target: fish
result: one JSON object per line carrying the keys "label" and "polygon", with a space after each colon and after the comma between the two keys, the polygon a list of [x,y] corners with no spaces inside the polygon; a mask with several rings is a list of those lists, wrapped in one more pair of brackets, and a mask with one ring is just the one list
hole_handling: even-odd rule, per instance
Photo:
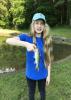
{"label": "fish", "polygon": [[39,70],[39,65],[38,67],[39,61],[39,52],[37,47],[34,52],[35,63],[36,65],[36,70],[40,71]]}

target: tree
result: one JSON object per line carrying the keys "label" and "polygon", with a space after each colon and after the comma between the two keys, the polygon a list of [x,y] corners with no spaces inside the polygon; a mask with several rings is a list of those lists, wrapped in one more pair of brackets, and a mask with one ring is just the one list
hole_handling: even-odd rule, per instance
{"label": "tree", "polygon": [[24,4],[25,10],[24,14],[25,20],[26,25],[30,26],[28,25],[31,23],[33,14],[37,12],[39,12],[43,13],[46,17],[47,22],[51,25],[55,25],[57,20],[56,18],[56,14],[54,6],[53,1],[51,0],[51,3],[50,0],[46,1],[48,0],[25,0],[25,6]]}
{"label": "tree", "polygon": [[12,7],[11,7],[10,11],[13,17],[13,26],[16,28],[22,27],[21,26],[24,22],[23,11],[24,13],[24,0],[18,0],[20,1],[16,0],[11,0]]}
{"label": "tree", "polygon": [[5,27],[7,25],[7,21],[8,13],[6,6],[7,2],[6,4],[6,0],[0,0],[0,27]]}
{"label": "tree", "polygon": [[16,28],[22,25],[24,22],[23,11],[24,13],[24,0],[18,0],[20,1],[16,0],[0,0],[0,26],[6,28],[10,27],[8,28],[13,27],[15,27]]}
{"label": "tree", "polygon": [[36,3],[35,0],[25,0],[24,9],[25,9],[24,12],[25,24],[24,22],[25,26],[23,27],[28,27],[32,20],[32,17],[35,12],[36,7]]}
{"label": "tree", "polygon": [[57,10],[58,14],[58,23],[63,24],[69,24],[70,16],[69,18],[70,14],[70,10],[69,12],[70,6],[68,5],[71,5],[71,0],[57,0],[59,1],[55,2],[55,6]]}

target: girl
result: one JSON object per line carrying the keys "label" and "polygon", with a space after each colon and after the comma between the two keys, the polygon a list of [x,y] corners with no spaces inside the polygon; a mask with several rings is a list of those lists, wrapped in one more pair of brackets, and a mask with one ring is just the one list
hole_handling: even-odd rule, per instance
{"label": "girl", "polygon": [[9,45],[14,45],[26,47],[27,50],[26,55],[26,76],[29,92],[29,100],[35,100],[35,96],[36,82],[38,83],[38,87],[40,95],[40,100],[45,100],[45,86],[49,84],[50,82],[50,74],[51,64],[50,49],[49,50],[50,44],[49,46],[51,39],[52,38],[48,37],[49,26],[48,28],[48,24],[47,26],[46,21],[45,16],[41,13],[37,13],[35,14],[34,15],[32,19],[31,28],[31,30],[30,35],[26,34],[21,34],[18,36],[12,38],[8,38],[6,41],[6,43],[11,44]]}

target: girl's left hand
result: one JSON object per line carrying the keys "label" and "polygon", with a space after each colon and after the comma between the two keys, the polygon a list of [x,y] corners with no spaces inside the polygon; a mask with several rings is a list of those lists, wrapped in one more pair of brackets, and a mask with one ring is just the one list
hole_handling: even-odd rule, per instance
{"label": "girl's left hand", "polygon": [[50,82],[50,76],[47,76],[46,81],[46,86],[48,86]]}

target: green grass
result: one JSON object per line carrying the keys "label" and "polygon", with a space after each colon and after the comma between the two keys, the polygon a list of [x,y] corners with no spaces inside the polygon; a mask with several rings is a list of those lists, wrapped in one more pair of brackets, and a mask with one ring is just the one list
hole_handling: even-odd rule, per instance
{"label": "green grass", "polygon": [[11,33],[17,33],[17,34],[21,31],[16,30],[6,29],[0,29],[0,36],[10,36]]}
{"label": "green grass", "polygon": [[[62,61],[61,63],[56,63],[52,65],[51,76],[51,82],[49,86],[47,87],[46,88],[46,100],[71,100],[71,59],[67,59],[69,60]],[[19,72],[18,72],[11,74],[6,74],[0,75],[0,100],[28,100],[28,92],[27,83],[25,77],[25,73],[23,75],[23,72],[21,71]],[[37,89],[36,91],[36,95],[35,93],[36,100],[39,100],[39,93]],[[25,70],[24,68],[24,73],[25,71]]]}
{"label": "green grass", "polygon": [[5,41],[7,37],[5,36],[0,36],[0,44],[4,41]]}
{"label": "green grass", "polygon": [[0,29],[0,44],[4,41],[7,39],[5,38],[12,37],[19,34],[23,32],[25,33],[29,31],[28,29],[26,30],[27,29],[21,30],[16,30],[4,29]]}
{"label": "green grass", "polygon": [[27,87],[26,83],[25,78],[22,72],[17,72],[19,73],[14,73],[10,74],[12,73],[0,75],[0,100],[23,100],[22,98],[24,97],[24,100],[28,100],[27,99]]}
{"label": "green grass", "polygon": [[70,68],[71,64],[71,58],[69,59],[64,61],[60,63],[60,62],[56,64],[55,63],[52,67],[51,80],[51,81],[50,85],[47,90],[47,100],[71,100],[71,66]]}
{"label": "green grass", "polygon": [[64,37],[71,38],[71,27],[67,26],[63,26],[65,27],[57,27],[51,28],[50,32],[52,34],[50,35],[60,36]]}
{"label": "green grass", "polygon": [[20,33],[20,31],[7,29],[0,29],[0,45],[3,41],[7,40],[5,39],[11,36],[11,34],[17,33],[15,34],[18,34]]}

